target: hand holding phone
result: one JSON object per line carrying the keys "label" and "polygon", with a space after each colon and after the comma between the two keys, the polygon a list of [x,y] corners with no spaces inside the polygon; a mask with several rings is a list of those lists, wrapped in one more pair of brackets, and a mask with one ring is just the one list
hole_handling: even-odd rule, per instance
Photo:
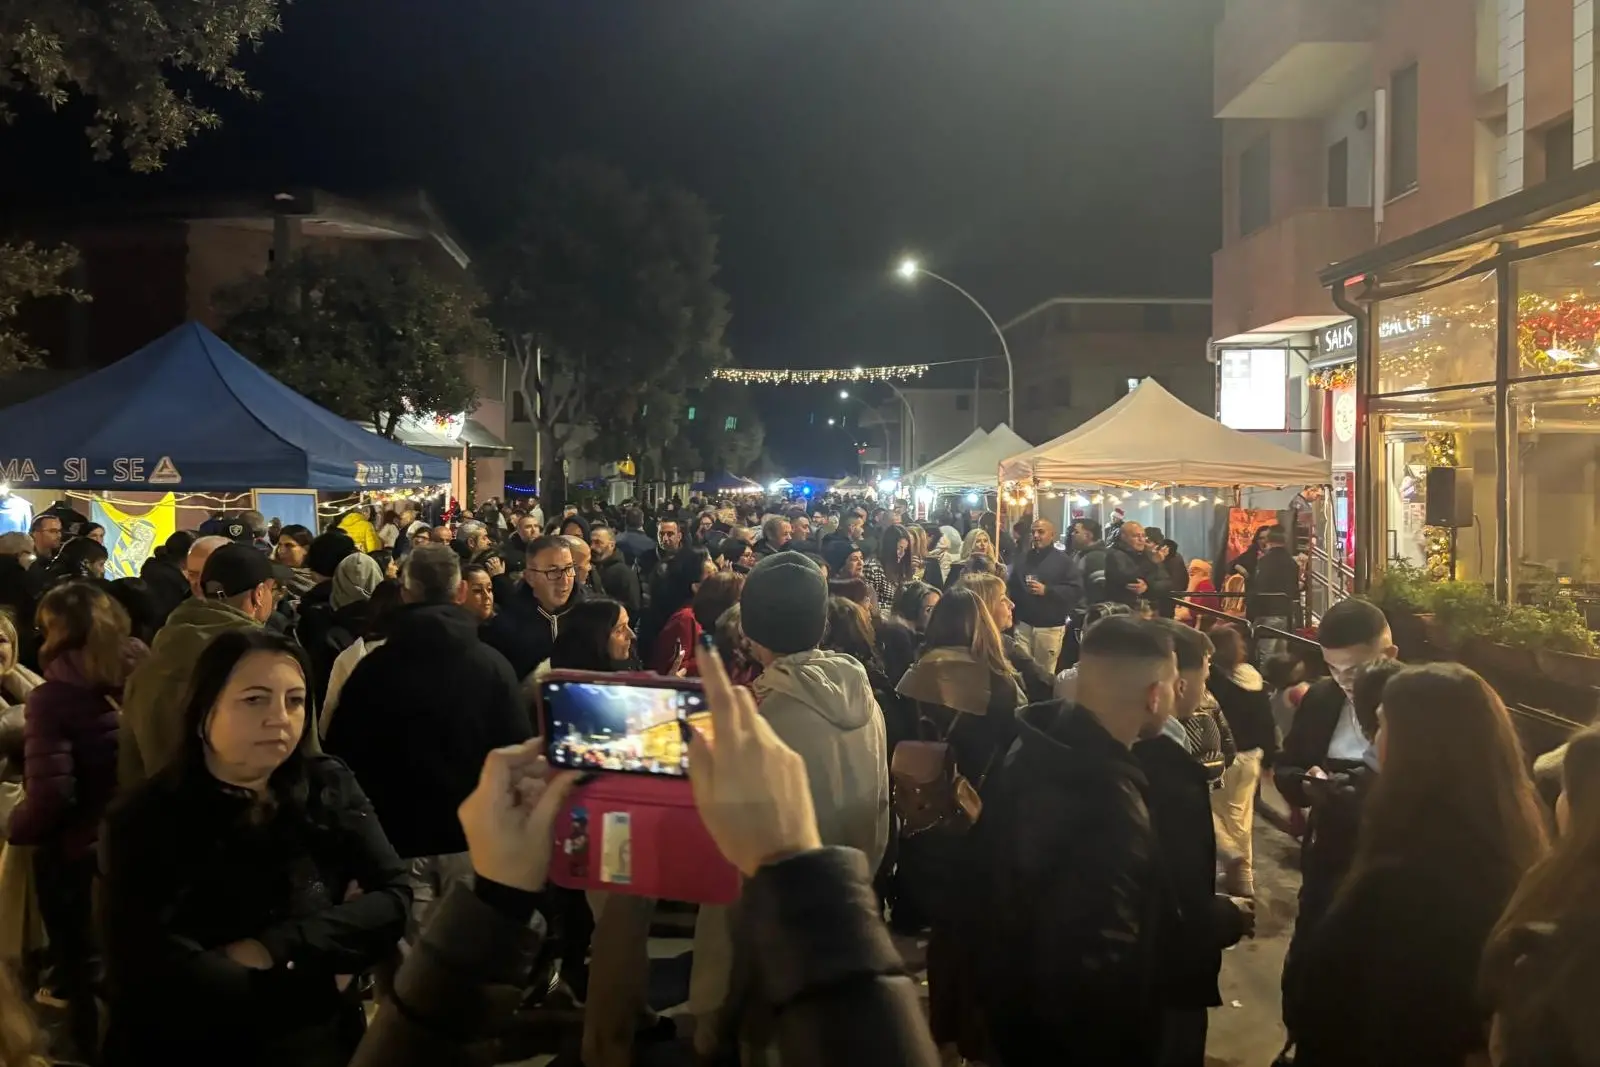
{"label": "hand holding phone", "polygon": [[804,761],[778,737],[770,725],[759,715],[749,689],[732,684],[714,647],[707,641],[699,655],[713,737],[694,729],[690,741],[689,772],[696,804],[707,829],[721,853],[748,877],[769,863],[822,847]]}
{"label": "hand holding phone", "polygon": [[611,771],[683,778],[687,775],[687,753],[683,723],[710,720],[699,681],[648,674],[620,674],[556,671],[545,677],[538,686],[541,717],[549,744],[549,760],[554,767],[583,771]]}

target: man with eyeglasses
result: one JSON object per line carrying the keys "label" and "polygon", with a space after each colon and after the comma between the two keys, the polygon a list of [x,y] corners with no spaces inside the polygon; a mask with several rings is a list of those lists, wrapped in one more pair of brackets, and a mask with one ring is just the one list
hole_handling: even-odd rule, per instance
{"label": "man with eyeglasses", "polygon": [[1307,807],[1309,800],[1303,785],[1307,773],[1319,770],[1325,774],[1359,767],[1365,758],[1370,744],[1356,716],[1351,693],[1363,667],[1398,656],[1386,616],[1370,601],[1349,598],[1331,607],[1319,623],[1318,637],[1331,677],[1315,683],[1301,700],[1290,730],[1274,762],[1274,781],[1285,800],[1297,807]]}
{"label": "man with eyeglasses", "polygon": [[504,575],[494,578],[494,598],[506,624],[485,635],[486,640],[509,660],[518,678],[524,679],[549,658],[563,615],[586,598],[586,589],[576,581],[578,571],[569,542],[560,535],[537,537],[528,547],[520,582]]}

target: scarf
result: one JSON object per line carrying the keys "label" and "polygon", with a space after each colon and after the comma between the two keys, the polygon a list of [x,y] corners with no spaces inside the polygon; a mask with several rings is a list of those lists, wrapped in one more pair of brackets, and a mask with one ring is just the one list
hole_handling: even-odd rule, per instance
{"label": "scarf", "polygon": [[904,675],[896,688],[898,694],[921,703],[945,707],[961,713],[981,716],[987,713],[995,676],[988,665],[976,661],[967,649],[948,647],[927,650]]}

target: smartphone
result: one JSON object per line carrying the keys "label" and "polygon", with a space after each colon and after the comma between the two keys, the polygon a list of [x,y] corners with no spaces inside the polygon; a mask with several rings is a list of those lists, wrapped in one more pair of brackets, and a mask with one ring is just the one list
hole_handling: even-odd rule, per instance
{"label": "smartphone", "polygon": [[711,727],[700,680],[671,678],[650,674],[618,674],[556,671],[541,680],[538,690],[548,760],[554,767],[586,771],[608,771],[686,778],[689,753],[682,724],[689,723],[705,734]]}

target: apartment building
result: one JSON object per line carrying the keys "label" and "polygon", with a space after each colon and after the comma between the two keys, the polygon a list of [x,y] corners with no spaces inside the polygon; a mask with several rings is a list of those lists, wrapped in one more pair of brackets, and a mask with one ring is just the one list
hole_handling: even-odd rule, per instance
{"label": "apartment building", "polygon": [[[1352,268],[1330,289],[1328,263],[1383,265],[1387,253],[1442,227],[1565,178],[1594,159],[1593,0],[1229,0],[1215,34],[1214,105],[1223,128],[1223,243],[1213,262],[1213,320],[1223,421],[1245,430],[1284,429],[1307,450],[1320,449],[1333,460],[1338,537],[1350,562],[1363,544],[1362,572],[1392,556],[1438,564],[1443,536],[1429,533],[1425,488],[1430,443],[1418,425],[1389,457],[1366,457],[1368,399],[1377,393],[1425,388],[1451,376],[1438,368],[1460,356],[1467,336],[1494,338],[1495,283],[1492,270],[1456,295],[1457,312],[1489,308],[1487,323],[1445,314],[1435,297],[1377,301],[1377,289],[1334,302],[1362,274]],[[1467,524],[1454,539],[1451,570],[1489,571],[1490,524]],[[1366,381],[1371,354],[1382,346],[1395,369],[1383,385]],[[1357,504],[1386,463],[1388,488],[1362,504],[1362,537],[1355,536]],[[1487,445],[1461,465],[1494,464],[1490,435],[1461,449]],[[1454,384],[1494,378],[1492,358],[1487,372],[1456,375]],[[1431,280],[1411,279],[1411,293],[1448,279],[1443,271]],[[1434,440],[1432,454],[1455,453]]]}
{"label": "apartment building", "polygon": [[[1002,324],[1014,363],[1017,433],[1037,445],[1077,427],[1126,395],[1143,378],[1152,377],[1195,409],[1210,414],[1215,410],[1215,376],[1207,359],[1212,313],[1205,298],[1060,296],[1047,300]],[[989,375],[1002,370],[991,363],[984,370]]]}

